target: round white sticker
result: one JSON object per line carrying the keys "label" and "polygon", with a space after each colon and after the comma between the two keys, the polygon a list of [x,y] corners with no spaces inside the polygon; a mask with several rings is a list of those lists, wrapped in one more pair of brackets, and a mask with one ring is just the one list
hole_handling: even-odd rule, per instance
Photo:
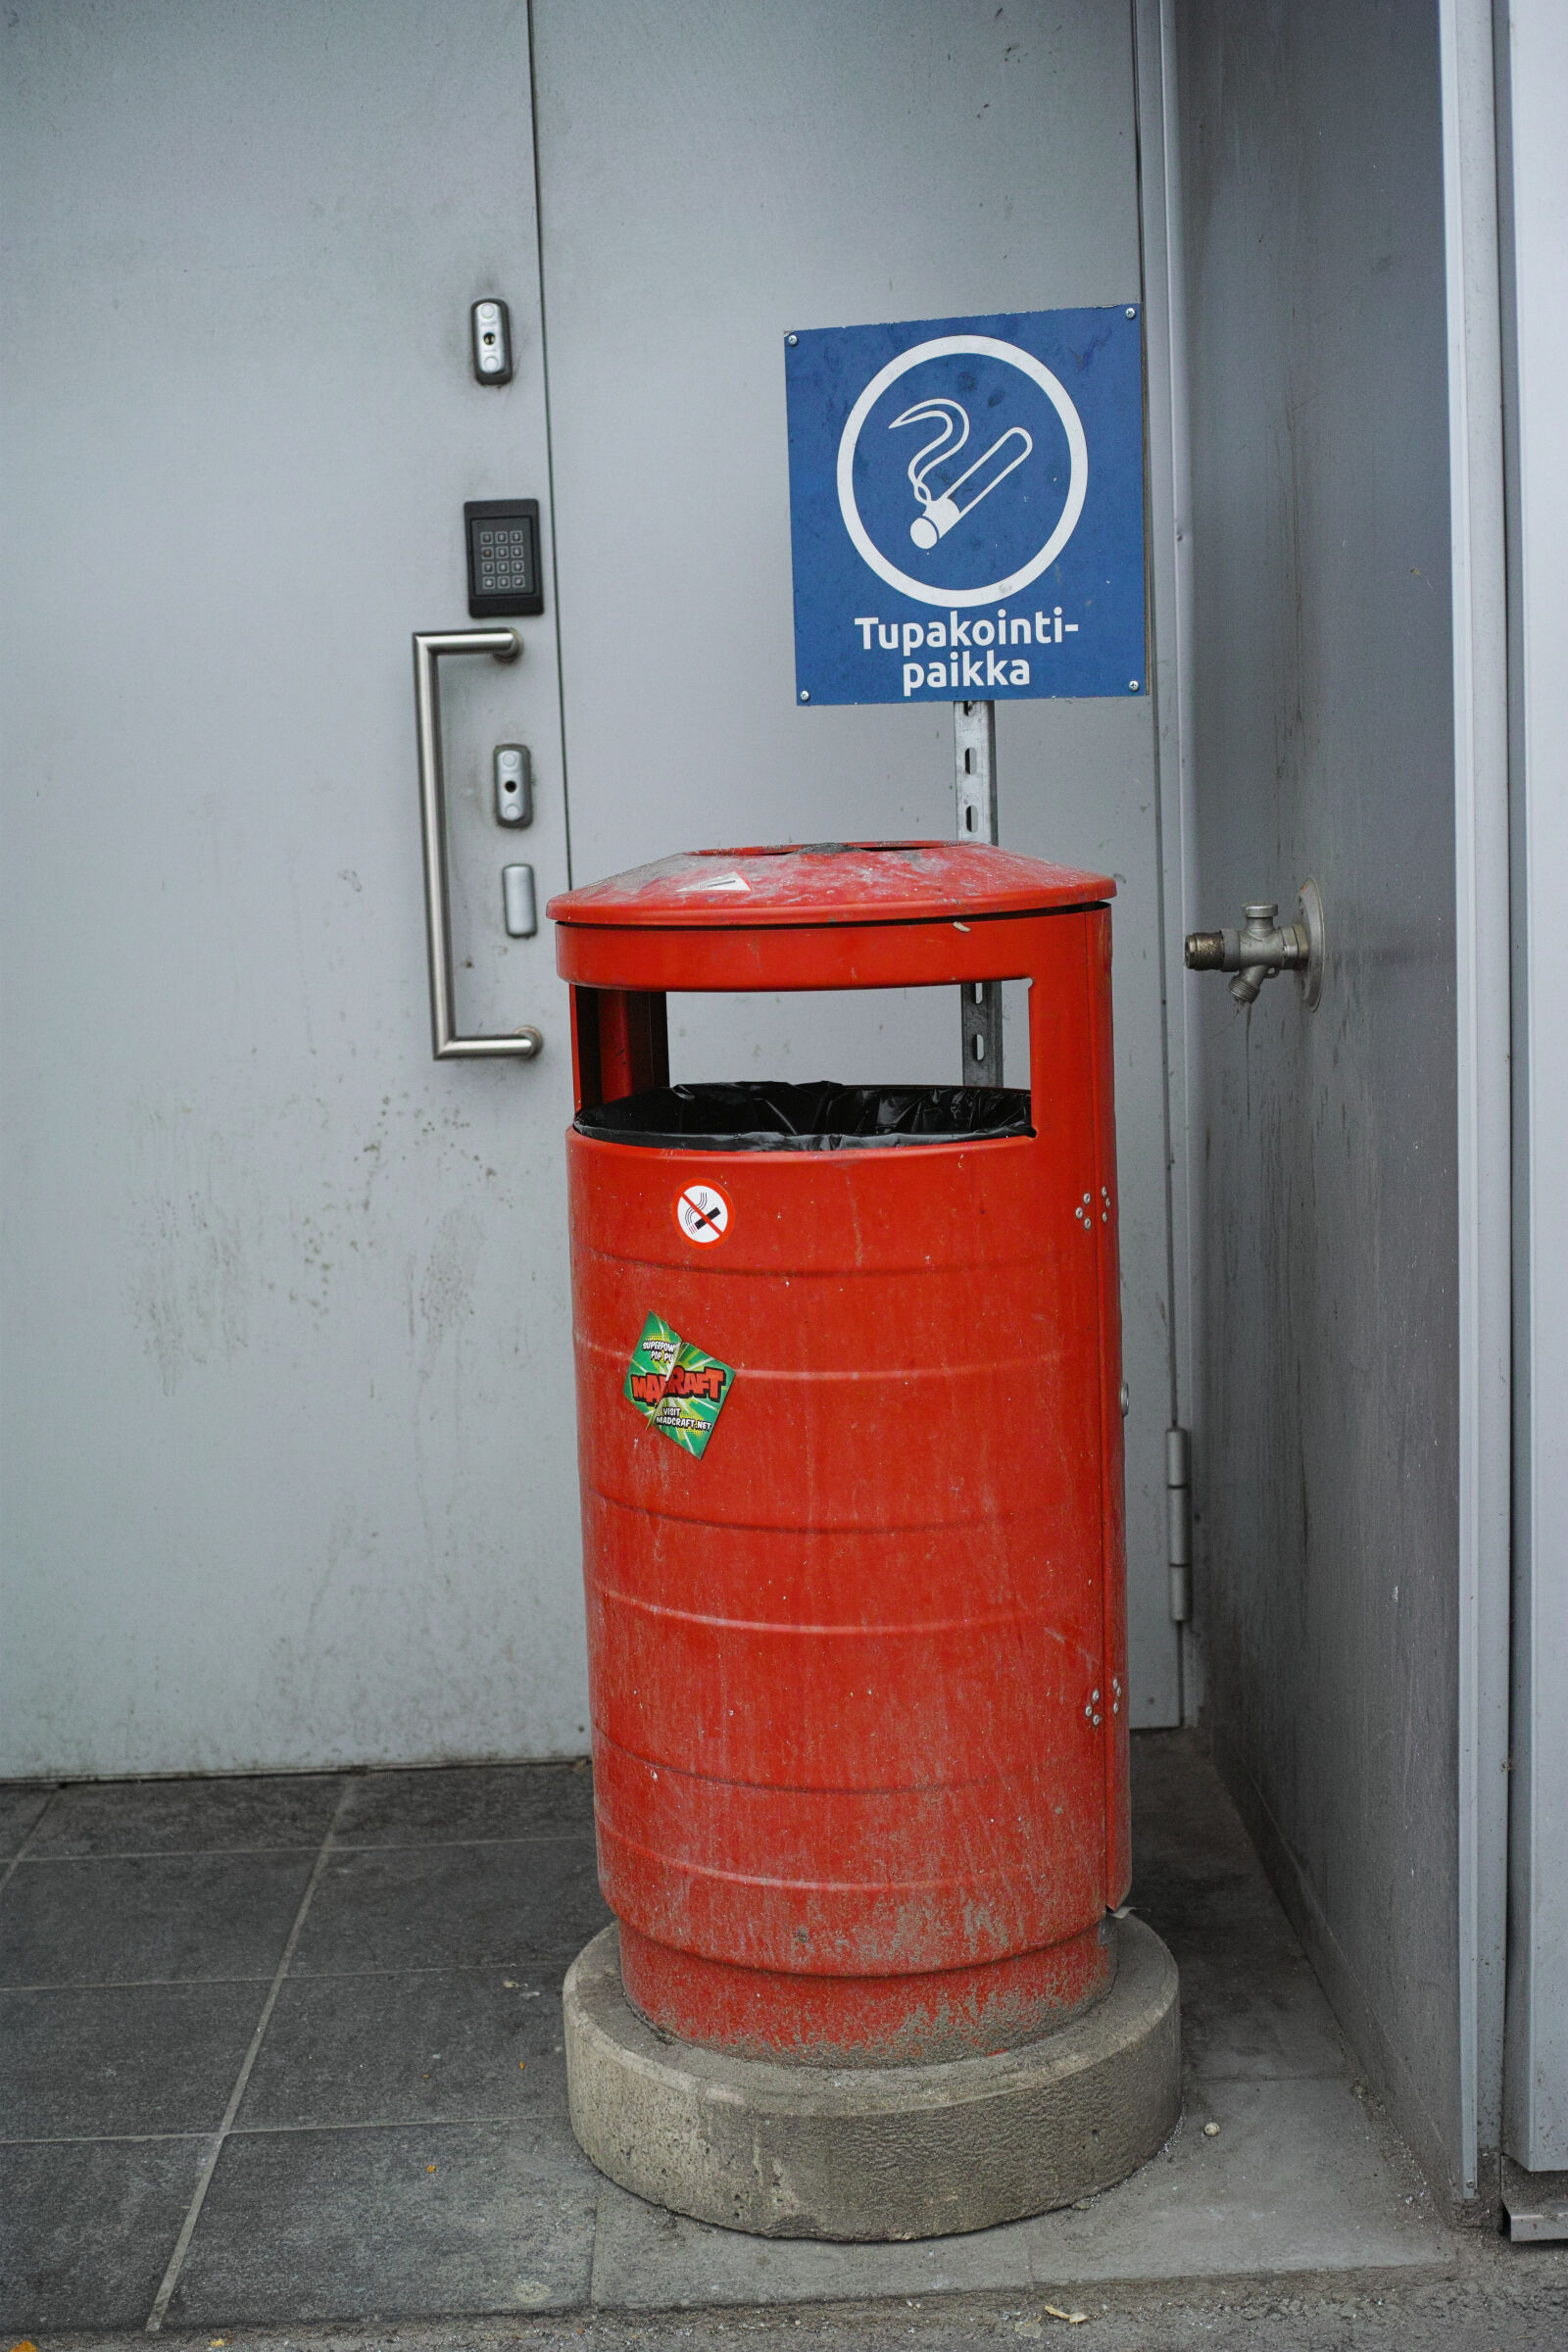
{"label": "round white sticker", "polygon": [[682,1189],[675,1205],[676,1222],[688,1242],[701,1246],[710,1245],[720,1240],[728,1228],[731,1215],[730,1204],[724,1195],[713,1186],[696,1181]]}

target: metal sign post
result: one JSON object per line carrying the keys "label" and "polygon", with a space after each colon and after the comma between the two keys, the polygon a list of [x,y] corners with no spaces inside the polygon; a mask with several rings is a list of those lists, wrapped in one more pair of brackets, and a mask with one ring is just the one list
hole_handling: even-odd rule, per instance
{"label": "metal sign post", "polygon": [[[997,700],[1141,696],[1147,693],[1141,312],[1137,305],[789,331],[785,336],[798,705],[953,702],[958,839],[998,843],[994,710]],[[1003,1077],[1002,988],[993,981],[965,988],[962,1014],[963,1083],[1000,1086]]]}
{"label": "metal sign post", "polygon": [[[954,704],[956,827],[958,841],[997,844],[1000,838],[996,768],[995,705],[993,701],[960,701]],[[1004,1070],[1002,983],[995,980],[965,984],[961,992],[961,1029],[962,1084],[970,1086],[1003,1086]]]}

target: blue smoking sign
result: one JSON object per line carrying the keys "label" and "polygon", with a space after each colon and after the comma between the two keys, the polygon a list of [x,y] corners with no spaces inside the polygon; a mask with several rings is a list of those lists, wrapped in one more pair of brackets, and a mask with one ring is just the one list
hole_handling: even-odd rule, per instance
{"label": "blue smoking sign", "polygon": [[1136,306],[799,331],[785,341],[798,701],[822,705],[1146,693],[1142,320]]}

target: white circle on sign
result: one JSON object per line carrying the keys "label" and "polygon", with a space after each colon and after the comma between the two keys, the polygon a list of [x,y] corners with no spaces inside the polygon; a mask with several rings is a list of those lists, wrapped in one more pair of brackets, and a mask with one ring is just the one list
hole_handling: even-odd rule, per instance
{"label": "white circle on sign", "polygon": [[[958,335],[935,338],[916,346],[886,365],[866,385],[850,412],[839,445],[836,484],[843,520],[856,550],[878,576],[904,594],[929,605],[965,608],[1001,600],[1027,586],[1056,559],[1072,535],[1082,513],[1088,482],[1088,446],[1076,407],[1055,375],[1032,355],[997,337]],[[982,587],[956,590],[929,585],[899,570],[877,548],[862,523],[854,493],[853,469],[859,434],[872,408],[891,384],[913,368],[929,360],[956,355],[990,357],[1016,368],[1048,395],[1066,433],[1070,459],[1069,490],[1060,517],[1046,543],[1026,564],[1004,579]]]}
{"label": "white circle on sign", "polygon": [[699,1246],[708,1246],[719,1241],[727,1230],[731,1216],[730,1202],[716,1187],[701,1182],[695,1182],[686,1186],[679,1195],[675,1206],[676,1221],[682,1233],[688,1241]]}

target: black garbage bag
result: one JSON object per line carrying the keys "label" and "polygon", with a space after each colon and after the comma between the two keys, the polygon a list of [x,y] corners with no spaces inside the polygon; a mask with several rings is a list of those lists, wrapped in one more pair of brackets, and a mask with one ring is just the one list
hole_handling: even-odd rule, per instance
{"label": "black garbage bag", "polygon": [[574,1126],[587,1137],[657,1149],[816,1151],[990,1139],[1031,1134],[1028,1091],[1019,1089],[937,1086],[848,1086],[825,1080],[802,1084],[768,1081],[684,1085],[652,1090],[578,1111]]}

